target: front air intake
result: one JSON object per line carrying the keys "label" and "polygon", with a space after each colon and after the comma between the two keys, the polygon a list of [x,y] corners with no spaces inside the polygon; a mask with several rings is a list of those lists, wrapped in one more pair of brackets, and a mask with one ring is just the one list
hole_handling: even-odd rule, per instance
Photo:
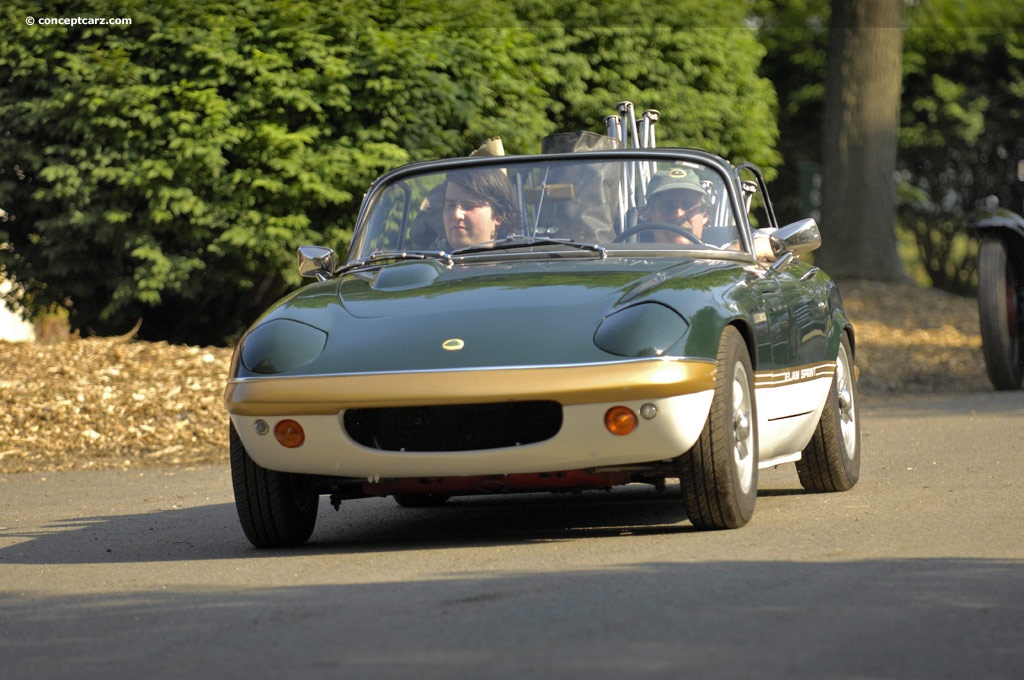
{"label": "front air intake", "polygon": [[344,426],[350,438],[364,446],[384,451],[435,452],[463,451],[512,447],[544,441],[556,435],[562,426],[562,407],[554,401],[529,401],[490,404],[356,409],[345,411]]}

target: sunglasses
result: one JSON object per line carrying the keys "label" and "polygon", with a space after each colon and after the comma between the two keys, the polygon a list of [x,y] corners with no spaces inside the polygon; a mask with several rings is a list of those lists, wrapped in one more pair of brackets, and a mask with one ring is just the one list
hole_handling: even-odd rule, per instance
{"label": "sunglasses", "polygon": [[649,203],[649,209],[654,212],[662,214],[676,213],[681,210],[688,215],[705,211],[705,207],[702,201],[692,203],[688,200],[680,198],[674,198],[670,196],[659,196],[651,199]]}

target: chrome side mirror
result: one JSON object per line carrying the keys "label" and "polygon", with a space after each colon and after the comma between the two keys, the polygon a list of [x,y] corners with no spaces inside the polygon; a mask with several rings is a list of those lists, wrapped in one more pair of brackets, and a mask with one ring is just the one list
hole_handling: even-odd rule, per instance
{"label": "chrome side mirror", "polygon": [[807,218],[782,227],[771,235],[774,249],[778,254],[789,252],[797,256],[816,250],[821,246],[821,238],[819,229],[815,219]]}
{"label": "chrome side mirror", "polygon": [[298,261],[298,270],[301,277],[308,278],[315,278],[321,282],[329,280],[333,275],[336,268],[336,256],[333,249],[320,246],[300,246],[297,251]]}
{"label": "chrome side mirror", "polygon": [[[776,259],[769,268],[769,272],[773,275],[778,274],[785,270],[796,261],[799,256],[817,249],[821,244],[820,232],[815,219],[807,218],[785,226],[771,233],[769,237],[770,247]],[[819,269],[815,268],[812,272],[816,273]]]}

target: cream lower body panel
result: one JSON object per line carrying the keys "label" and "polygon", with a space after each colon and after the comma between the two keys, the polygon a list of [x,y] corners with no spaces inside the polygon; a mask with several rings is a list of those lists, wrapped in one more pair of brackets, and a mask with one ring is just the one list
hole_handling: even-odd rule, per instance
{"label": "cream lower body panel", "polygon": [[777,463],[772,461],[782,458],[789,459],[781,462],[789,462],[807,446],[820,419],[832,380],[832,375],[792,384],[757,388],[756,393],[758,413],[759,455],[761,467],[768,467]]}
{"label": "cream lower body panel", "polygon": [[[713,395],[712,389],[679,396],[601,404],[578,404],[563,406],[563,426],[556,436],[546,441],[517,447],[457,452],[389,452],[364,447],[347,436],[343,426],[343,414],[261,416],[232,414],[231,418],[250,457],[263,468],[289,472],[359,478],[374,481],[385,478],[432,477],[550,472],[643,463],[676,457],[693,446],[706,421]],[[650,403],[657,407],[657,415],[649,420],[641,418],[635,432],[625,436],[612,435],[604,428],[604,413],[612,405],[626,405],[639,414],[641,405]],[[295,419],[305,429],[306,439],[300,447],[288,449],[277,443],[272,435],[257,434],[256,421],[265,420],[272,427],[283,418]]]}

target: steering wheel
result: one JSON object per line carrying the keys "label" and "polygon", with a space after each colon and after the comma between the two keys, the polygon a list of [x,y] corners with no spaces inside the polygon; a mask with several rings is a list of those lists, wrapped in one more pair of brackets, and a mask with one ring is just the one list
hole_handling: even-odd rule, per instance
{"label": "steering wheel", "polygon": [[632,236],[642,233],[652,231],[667,231],[675,235],[678,235],[697,245],[707,245],[690,231],[668,223],[649,221],[643,222],[625,230],[613,239],[613,243],[622,243]]}

